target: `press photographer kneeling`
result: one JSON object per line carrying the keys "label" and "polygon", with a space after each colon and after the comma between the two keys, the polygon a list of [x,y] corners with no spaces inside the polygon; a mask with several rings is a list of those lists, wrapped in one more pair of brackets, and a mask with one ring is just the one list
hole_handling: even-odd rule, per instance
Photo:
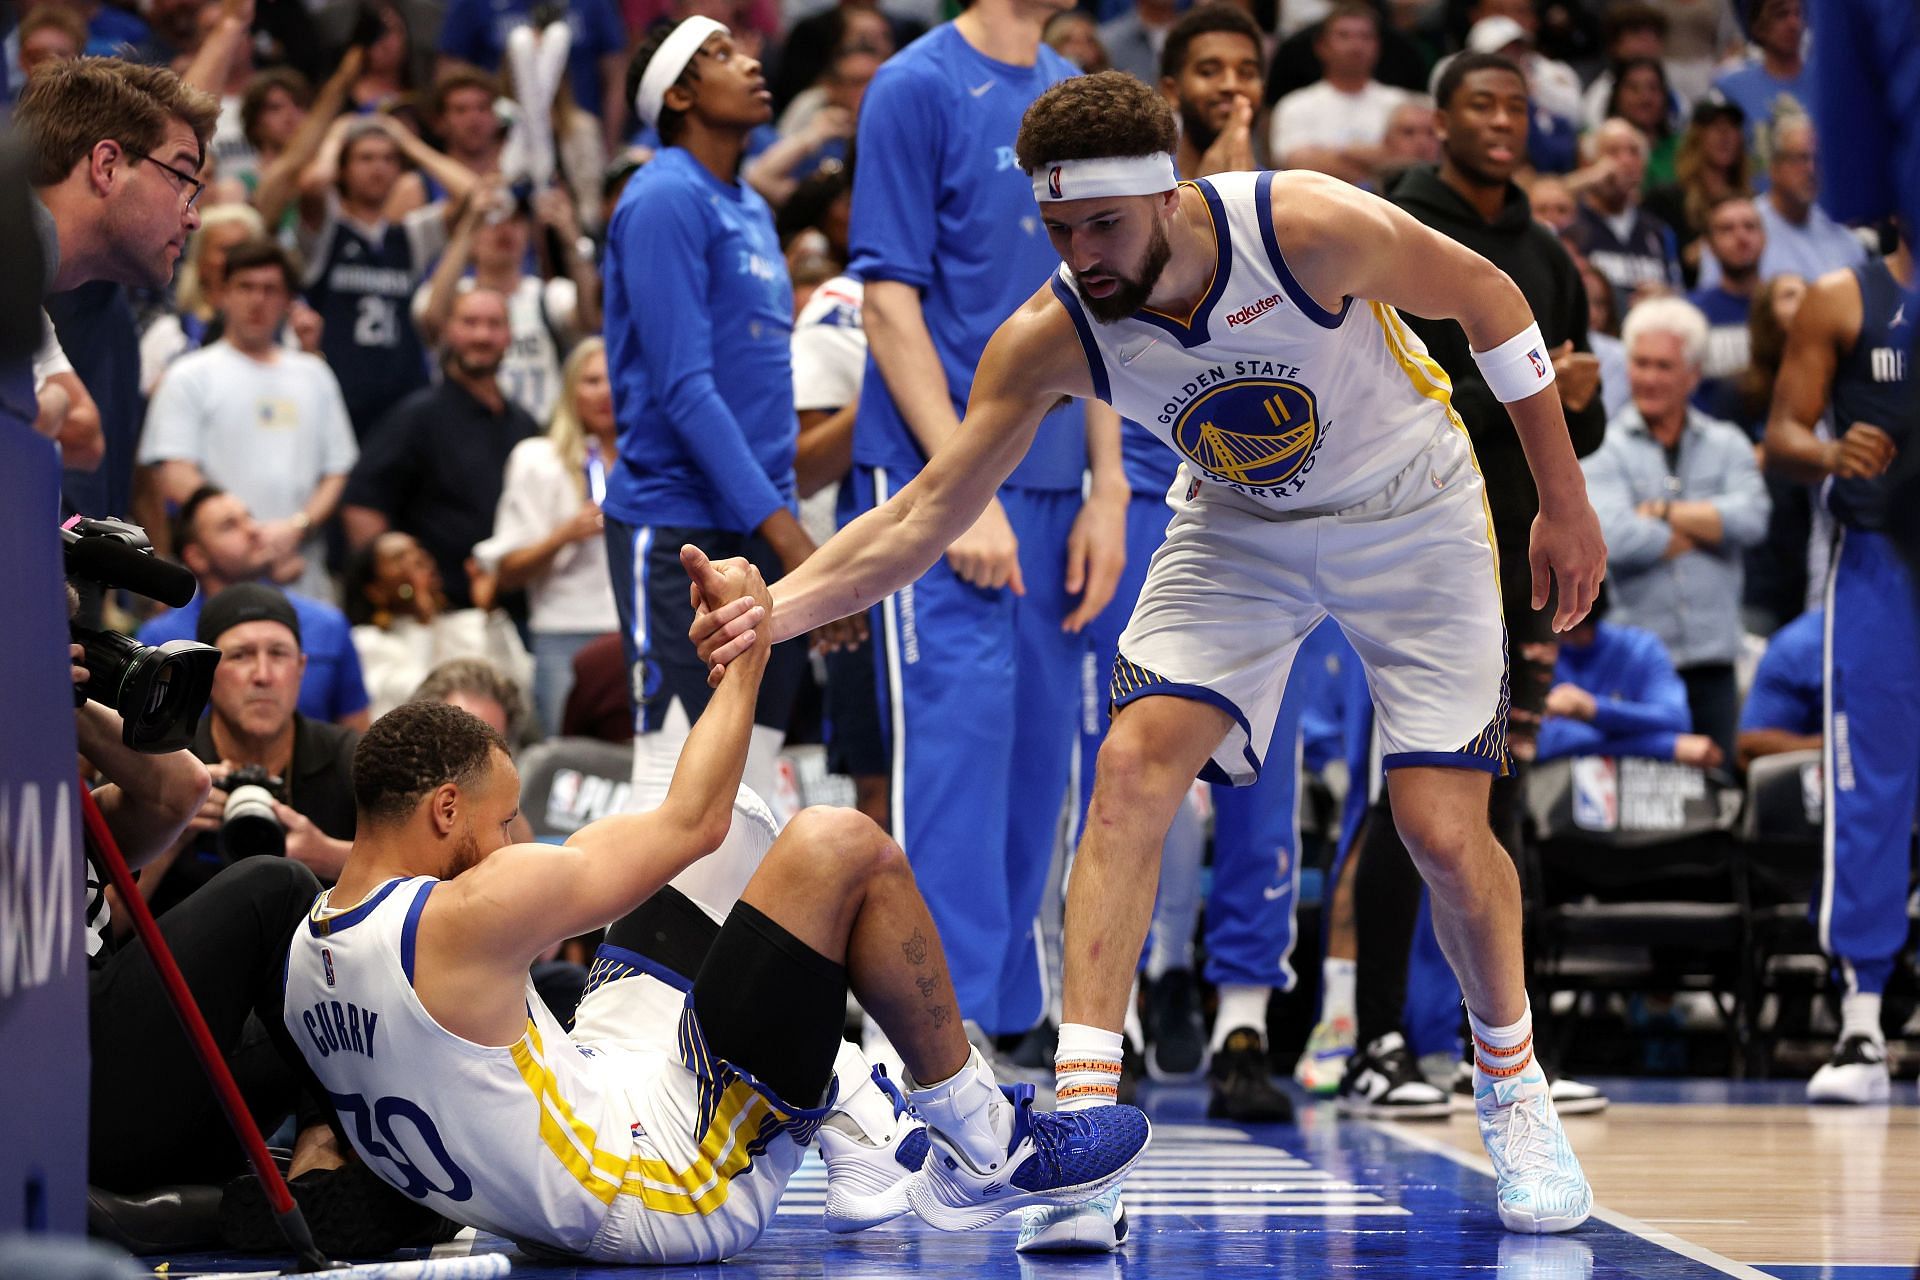
{"label": "press photographer kneeling", "polygon": [[324,882],[333,880],[349,851],[355,826],[350,761],[360,734],[338,725],[308,719],[296,710],[305,666],[298,616],[283,592],[264,584],[244,583],[226,588],[204,605],[198,618],[197,639],[220,650],[221,660],[214,674],[210,711],[196,729],[190,751],[207,765],[215,785],[179,839],[147,872],[142,884],[156,913],[180,902],[227,866],[256,855],[282,855],[309,868]]}

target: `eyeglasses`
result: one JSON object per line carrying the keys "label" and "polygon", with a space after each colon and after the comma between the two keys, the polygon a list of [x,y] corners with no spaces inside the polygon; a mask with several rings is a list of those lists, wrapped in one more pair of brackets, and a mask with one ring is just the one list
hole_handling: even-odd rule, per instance
{"label": "eyeglasses", "polygon": [[148,161],[178,180],[180,194],[185,197],[185,208],[189,210],[194,208],[204,192],[206,184],[197,179],[193,174],[183,171],[147,153],[129,150],[129,154]]}

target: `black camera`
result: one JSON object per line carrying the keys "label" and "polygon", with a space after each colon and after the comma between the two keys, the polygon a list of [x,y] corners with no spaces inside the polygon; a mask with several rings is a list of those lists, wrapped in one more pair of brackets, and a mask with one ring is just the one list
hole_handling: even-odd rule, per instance
{"label": "black camera", "polygon": [[[117,710],[123,718],[123,743],[135,750],[156,755],[188,748],[209,697],[220,651],[185,639],[150,647],[118,633],[72,625],[71,639],[84,648],[88,681],[76,689],[76,705],[90,699]],[[198,585],[189,571],[156,558],[143,528],[121,520],[74,518],[61,527],[66,576],[76,582],[130,590],[179,608],[191,600]]]}
{"label": "black camera", "polygon": [[284,800],[284,782],[258,765],[248,765],[233,770],[216,784],[228,794],[223,819],[217,835],[217,846],[221,856],[230,862],[253,856],[285,856],[285,829],[274,810],[274,802]]}

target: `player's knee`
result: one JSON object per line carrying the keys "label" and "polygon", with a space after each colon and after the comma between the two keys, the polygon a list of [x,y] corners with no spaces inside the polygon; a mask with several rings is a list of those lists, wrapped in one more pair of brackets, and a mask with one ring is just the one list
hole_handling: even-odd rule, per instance
{"label": "player's knee", "polygon": [[1160,799],[1165,792],[1176,800],[1190,785],[1191,777],[1174,768],[1148,734],[1125,720],[1118,720],[1101,746],[1097,761],[1095,802],[1100,803],[1102,791],[1111,796],[1125,796],[1132,803],[1148,799]]}
{"label": "player's knee", "polygon": [[1491,846],[1492,837],[1484,817],[1403,806],[1394,812],[1393,819],[1403,842],[1428,875],[1450,875],[1464,868],[1471,859]]}
{"label": "player's knee", "polygon": [[870,818],[854,809],[816,805],[802,811],[789,822],[784,833],[791,840],[797,854],[807,860],[811,874],[832,877],[851,885],[862,884],[882,874],[904,870],[906,861],[898,845]]}

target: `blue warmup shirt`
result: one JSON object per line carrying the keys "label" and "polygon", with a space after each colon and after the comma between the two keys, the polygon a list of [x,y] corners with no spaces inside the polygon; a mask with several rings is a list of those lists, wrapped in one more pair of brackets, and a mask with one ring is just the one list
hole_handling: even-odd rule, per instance
{"label": "blue warmup shirt", "polygon": [[1543,761],[1573,755],[1639,756],[1671,760],[1677,734],[1688,730],[1691,717],[1685,688],[1658,636],[1642,628],[1602,622],[1596,626],[1594,643],[1581,649],[1562,640],[1554,676],[1555,684],[1572,683],[1593,695],[1598,707],[1591,723],[1560,716],[1546,716],[1538,738],[1536,759]]}
{"label": "blue warmup shirt", "polygon": [[763,198],[744,185],[720,182],[683,148],[668,147],[631,178],[610,220],[604,259],[605,335],[618,424],[619,461],[608,481],[604,510],[624,523],[753,531],[780,507],[793,507],[796,425],[789,350],[794,298],[770,210]]}
{"label": "blue warmup shirt", "polygon": [[1824,648],[1825,609],[1809,610],[1774,633],[1759,664],[1740,714],[1740,732],[1770,729],[1811,736],[1822,732],[1825,657]]}
{"label": "blue warmup shirt", "polygon": [[[920,290],[925,321],[946,375],[956,414],[964,414],[975,366],[997,327],[1047,281],[1059,262],[1042,225],[1029,178],[1015,162],[1014,144],[1025,109],[1049,86],[1079,73],[1075,67],[1043,44],[1032,68],[1001,63],[974,50],[949,22],[917,40],[880,67],[866,92],[860,118],[851,220],[849,273],[864,280],[902,282]],[[869,356],[854,436],[854,463],[891,471],[895,488],[920,470],[926,459]],[[1074,404],[1049,414],[1008,484],[1042,490],[1080,489],[1085,465],[1084,409]]]}

